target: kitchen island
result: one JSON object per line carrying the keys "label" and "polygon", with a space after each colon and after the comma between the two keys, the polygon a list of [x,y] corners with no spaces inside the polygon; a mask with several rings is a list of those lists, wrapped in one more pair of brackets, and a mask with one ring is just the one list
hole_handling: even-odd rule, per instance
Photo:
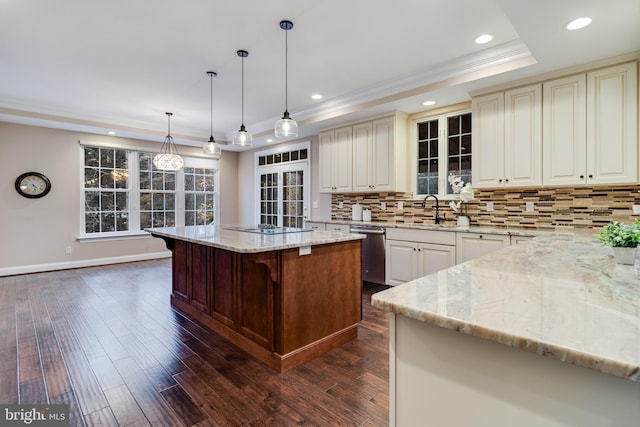
{"label": "kitchen island", "polygon": [[390,340],[390,426],[438,425],[459,426],[511,425],[526,426],[634,426],[640,425],[640,261],[634,266],[616,265],[609,248],[601,247],[593,234],[557,234],[542,235],[530,242],[509,247],[373,295],[371,304],[391,313]]}
{"label": "kitchen island", "polygon": [[245,230],[239,227],[190,226],[147,229],[153,236],[164,239],[172,254],[172,285],[171,304],[186,315],[212,330],[278,372],[284,372],[357,337],[357,326],[361,318],[361,235],[342,233],[296,230]]}

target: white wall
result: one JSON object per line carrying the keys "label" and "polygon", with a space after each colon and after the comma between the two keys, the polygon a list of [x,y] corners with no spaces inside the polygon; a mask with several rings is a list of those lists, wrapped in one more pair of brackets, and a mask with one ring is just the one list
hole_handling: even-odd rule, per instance
{"label": "white wall", "polygon": [[[256,212],[258,208],[256,205],[256,187],[255,178],[256,174],[255,155],[255,151],[263,151],[267,147],[261,147],[254,150],[246,151],[241,153],[238,165],[238,186],[239,190],[238,201],[238,205],[239,213],[236,225],[250,225],[255,223]],[[308,137],[289,142],[270,146],[270,148],[279,148],[284,147],[302,142],[310,141],[311,150],[310,155],[310,168],[311,190],[310,211],[310,220],[330,220],[331,216],[331,194],[319,194],[318,164],[319,154],[319,140],[317,136]],[[313,202],[318,202],[318,208],[313,209]]]}
{"label": "white wall", "polygon": [[[46,128],[20,125],[0,122],[0,275],[15,274],[139,259],[170,255],[162,240],[149,237],[131,239],[79,243],[77,239],[80,227],[80,151],[78,141],[89,142],[106,142],[140,148],[144,147],[154,151],[159,149],[161,141],[155,142],[89,134]],[[237,216],[237,154],[224,152],[220,163],[221,223]],[[52,181],[52,191],[42,199],[26,199],[15,192],[14,183],[18,175],[29,171],[42,172]],[[183,154],[200,153],[198,147],[180,147]],[[67,246],[72,248],[72,254],[64,254]]]}

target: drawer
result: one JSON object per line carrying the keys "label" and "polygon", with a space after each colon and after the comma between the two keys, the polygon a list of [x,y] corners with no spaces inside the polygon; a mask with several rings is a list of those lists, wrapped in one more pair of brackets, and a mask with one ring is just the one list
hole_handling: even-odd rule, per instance
{"label": "drawer", "polygon": [[349,233],[350,231],[350,226],[345,224],[334,224],[328,223],[324,226],[326,226],[326,231],[332,231],[345,233]]}
{"label": "drawer", "polygon": [[403,228],[388,228],[386,234],[386,239],[408,241],[413,242],[428,243],[454,246],[456,243],[456,233],[453,231],[448,231],[426,230]]}

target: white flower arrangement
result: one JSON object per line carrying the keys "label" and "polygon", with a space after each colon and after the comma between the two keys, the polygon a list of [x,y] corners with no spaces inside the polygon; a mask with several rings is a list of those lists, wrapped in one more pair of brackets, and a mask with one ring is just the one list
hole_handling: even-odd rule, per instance
{"label": "white flower arrangement", "polygon": [[458,195],[459,201],[457,202],[451,200],[449,204],[450,208],[456,212],[458,212],[462,215],[466,216],[466,203],[474,198],[474,191],[472,187],[470,182],[465,183],[459,175],[449,174],[448,181],[451,186],[453,190],[453,193]]}

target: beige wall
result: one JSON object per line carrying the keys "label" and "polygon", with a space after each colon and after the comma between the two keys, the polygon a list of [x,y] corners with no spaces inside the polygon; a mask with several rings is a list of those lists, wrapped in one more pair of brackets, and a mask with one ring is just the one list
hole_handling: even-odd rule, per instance
{"label": "beige wall", "polygon": [[[40,127],[34,127],[0,122],[0,275],[15,274],[139,259],[169,254],[161,240],[149,237],[130,239],[79,243],[77,239],[80,228],[80,151],[78,141],[110,143],[158,151],[161,141],[153,142],[81,133]],[[220,163],[221,223],[237,216],[237,154],[224,152]],[[16,176],[29,171],[37,171],[45,174],[52,181],[52,191],[42,199],[28,199],[18,195],[14,188]],[[181,147],[181,151],[185,154],[200,152],[196,147]],[[67,246],[71,247],[72,254],[64,254]]]}

